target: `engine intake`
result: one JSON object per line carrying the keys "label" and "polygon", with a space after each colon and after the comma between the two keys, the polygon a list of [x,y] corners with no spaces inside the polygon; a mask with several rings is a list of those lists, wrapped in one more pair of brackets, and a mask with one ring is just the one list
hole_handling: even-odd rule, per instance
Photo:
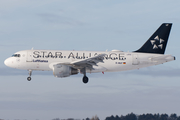
{"label": "engine intake", "polygon": [[54,65],[53,70],[53,75],[56,77],[67,77],[71,75],[78,74],[78,70],[66,65],[56,64],[58,65]]}

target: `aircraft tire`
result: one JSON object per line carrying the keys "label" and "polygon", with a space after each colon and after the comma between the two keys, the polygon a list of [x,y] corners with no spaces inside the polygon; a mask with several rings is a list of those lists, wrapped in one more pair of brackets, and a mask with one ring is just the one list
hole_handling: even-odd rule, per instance
{"label": "aircraft tire", "polygon": [[27,80],[30,81],[31,81],[31,77],[27,77]]}
{"label": "aircraft tire", "polygon": [[89,77],[85,76],[83,78],[83,83],[86,83],[84,84],[88,83],[88,78]]}

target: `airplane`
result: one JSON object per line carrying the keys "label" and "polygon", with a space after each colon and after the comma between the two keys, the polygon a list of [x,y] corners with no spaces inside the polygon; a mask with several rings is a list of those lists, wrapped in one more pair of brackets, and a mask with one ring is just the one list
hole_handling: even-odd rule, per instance
{"label": "airplane", "polygon": [[175,57],[171,55],[164,55],[167,44],[172,24],[173,23],[163,23],[153,34],[144,44],[141,48],[135,51],[131,52],[124,52],[119,50],[105,51],[77,51],[71,50],[73,51],[53,50],[33,50],[35,49],[19,51],[13,54],[12,57],[6,59],[4,62],[5,65],[12,68],[27,70],[29,71],[29,77],[27,77],[27,81],[31,81],[32,71],[53,71],[54,76],[60,78],[66,77],[80,73],[84,75],[82,79],[83,83],[88,83],[89,79],[85,73],[110,72],[123,71],[137,69],[151,66],[156,65],[175,60]]}

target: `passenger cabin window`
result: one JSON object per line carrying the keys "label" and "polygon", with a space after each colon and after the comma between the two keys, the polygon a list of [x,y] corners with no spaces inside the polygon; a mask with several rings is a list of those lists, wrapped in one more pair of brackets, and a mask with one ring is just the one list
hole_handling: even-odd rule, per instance
{"label": "passenger cabin window", "polygon": [[20,57],[20,54],[13,54],[12,57]]}

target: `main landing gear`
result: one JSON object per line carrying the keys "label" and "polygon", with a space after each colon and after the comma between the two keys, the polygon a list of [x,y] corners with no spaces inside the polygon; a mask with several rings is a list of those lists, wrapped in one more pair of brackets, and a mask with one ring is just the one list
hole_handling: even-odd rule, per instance
{"label": "main landing gear", "polygon": [[26,80],[31,81],[32,70],[29,70],[29,77],[26,78],[28,79]]}
{"label": "main landing gear", "polygon": [[86,75],[86,68],[82,68],[84,69],[81,69],[81,71],[84,75],[83,80],[82,78],[83,83],[86,83],[84,84],[88,83],[88,77]]}
{"label": "main landing gear", "polygon": [[83,83],[86,83],[84,84],[88,83],[88,77],[84,75],[83,79]]}

